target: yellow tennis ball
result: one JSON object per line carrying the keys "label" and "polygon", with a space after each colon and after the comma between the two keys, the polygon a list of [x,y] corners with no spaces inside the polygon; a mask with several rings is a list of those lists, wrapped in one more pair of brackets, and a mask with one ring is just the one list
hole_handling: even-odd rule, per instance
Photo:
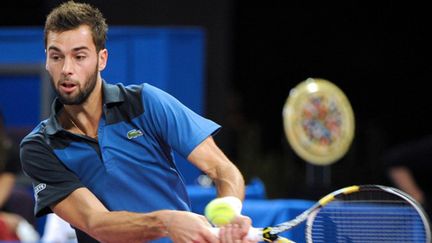
{"label": "yellow tennis ball", "polygon": [[217,226],[221,226],[225,225],[229,223],[235,218],[236,214],[235,210],[234,210],[230,204],[223,202],[218,202],[214,203],[214,201],[209,203],[205,209],[205,215],[210,222],[214,225]]}
{"label": "yellow tennis ball", "polygon": [[222,226],[229,223],[240,213],[241,207],[241,202],[238,198],[230,197],[225,197],[223,198],[217,198],[213,200],[206,206],[205,211],[205,215],[212,224],[216,226]]}

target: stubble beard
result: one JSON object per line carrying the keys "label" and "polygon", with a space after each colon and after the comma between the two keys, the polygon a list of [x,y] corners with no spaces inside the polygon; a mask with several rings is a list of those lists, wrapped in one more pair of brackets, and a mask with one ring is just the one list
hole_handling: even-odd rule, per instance
{"label": "stubble beard", "polygon": [[[82,90],[79,85],[78,88],[78,94],[72,96],[64,94],[61,93],[59,89],[55,87],[52,76],[50,77],[52,86],[55,91],[60,102],[65,105],[80,105],[84,103],[88,98],[95,88],[96,86],[98,74],[98,68],[97,70],[98,65],[97,64],[95,70],[92,74],[86,81]],[[59,83],[63,80],[59,80],[58,83]],[[72,80],[75,81],[76,83],[76,80]]]}

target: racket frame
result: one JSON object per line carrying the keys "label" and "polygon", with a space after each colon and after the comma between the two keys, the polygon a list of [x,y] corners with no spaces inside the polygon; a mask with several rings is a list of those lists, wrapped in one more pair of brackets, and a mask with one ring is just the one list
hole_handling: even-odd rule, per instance
{"label": "racket frame", "polygon": [[[373,189],[378,189],[386,192],[400,197],[411,205],[419,214],[423,224],[425,228],[425,231],[427,242],[424,243],[431,243],[431,230],[428,216],[420,205],[416,200],[406,193],[398,189],[386,186],[378,185],[355,185],[339,189],[323,197],[316,203],[308,209],[291,220],[284,222],[273,227],[268,227],[263,229],[263,239],[269,242],[275,241],[280,233],[287,231],[306,221],[307,229],[305,230],[310,230],[310,226],[312,223],[314,218],[321,208],[338,198],[338,196],[352,194],[360,191]],[[306,238],[307,242],[313,242],[310,238],[311,234],[306,231]]]}

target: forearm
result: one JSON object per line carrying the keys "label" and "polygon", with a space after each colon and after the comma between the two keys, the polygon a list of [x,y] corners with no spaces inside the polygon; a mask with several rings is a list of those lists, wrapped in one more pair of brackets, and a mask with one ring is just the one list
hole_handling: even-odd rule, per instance
{"label": "forearm", "polygon": [[148,213],[138,213],[122,211],[110,211],[86,188],[79,188],[74,191],[64,199],[51,206],[52,211],[56,214],[75,227],[86,233],[101,242],[140,242],[161,237],[166,236],[168,217],[173,214],[172,211],[167,210]]}
{"label": "forearm", "polygon": [[130,243],[146,241],[162,237],[170,237],[175,242],[214,242],[215,236],[211,234],[209,229],[210,225],[204,216],[185,211],[169,210],[162,210],[145,213],[141,213],[121,211],[110,211],[86,188],[79,188],[74,191],[64,199],[51,206],[53,212],[75,227],[86,233],[101,242],[113,243],[122,242],[126,242]]}
{"label": "forearm", "polygon": [[114,212],[105,212],[95,213],[89,220],[89,222],[83,230],[102,242],[141,242],[167,236],[166,219],[162,218],[167,216],[168,211],[158,211],[144,214],[121,211],[116,211]]}
{"label": "forearm", "polygon": [[392,180],[394,182],[396,186],[410,195],[415,199],[421,203],[425,201],[423,192],[418,186],[415,180],[408,169],[405,167],[399,166],[401,167],[397,167],[391,168],[389,173]]}
{"label": "forearm", "polygon": [[216,185],[218,193],[218,196],[234,196],[243,199],[245,191],[245,183],[242,175],[237,168],[218,147],[215,143],[212,137],[209,137],[198,146],[192,152],[188,157],[189,162],[190,161],[208,175],[213,180]]}
{"label": "forearm", "polygon": [[162,237],[168,237],[174,242],[217,242],[217,238],[210,230],[211,226],[204,216],[189,212],[173,210],[161,210],[156,212],[142,214],[140,213],[118,212],[105,213],[96,217],[99,218],[90,225],[89,234],[102,242],[127,242],[129,243],[146,241]]}
{"label": "forearm", "polygon": [[207,173],[213,180],[217,189],[219,197],[228,196],[234,196],[240,199],[244,199],[245,191],[245,183],[243,178],[241,174],[238,169],[234,166],[230,164],[226,164],[217,168],[212,172]]}

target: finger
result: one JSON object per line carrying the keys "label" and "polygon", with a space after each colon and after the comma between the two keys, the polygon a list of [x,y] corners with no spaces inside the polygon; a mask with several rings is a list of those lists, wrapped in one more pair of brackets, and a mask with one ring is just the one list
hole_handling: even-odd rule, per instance
{"label": "finger", "polygon": [[194,243],[205,243],[210,242],[212,241],[208,241],[205,237],[198,236],[191,241]]}
{"label": "finger", "polygon": [[244,240],[242,239],[246,239],[246,237],[243,233],[241,227],[238,225],[234,225],[233,230],[234,243],[240,243]]}
{"label": "finger", "polygon": [[247,234],[251,226],[251,219],[249,217],[243,216],[239,215],[241,216],[236,217],[236,219],[232,222],[235,222],[240,228],[241,235],[243,236]]}
{"label": "finger", "polygon": [[229,228],[228,230],[228,225],[226,225],[222,227],[221,226],[220,231],[219,238],[221,243],[228,243],[227,240],[228,240],[226,235],[228,234]]}
{"label": "finger", "polygon": [[205,241],[202,242],[217,243],[221,242],[219,240],[219,236],[217,236],[210,230],[211,226],[206,229],[208,230],[203,231],[202,235]]}
{"label": "finger", "polygon": [[233,243],[233,225],[229,224],[224,227],[225,229],[224,233],[223,235],[224,243]]}
{"label": "finger", "polygon": [[243,227],[246,226],[250,226],[251,224],[251,219],[249,217],[241,215],[239,215],[234,218],[232,222],[233,224],[237,224]]}

